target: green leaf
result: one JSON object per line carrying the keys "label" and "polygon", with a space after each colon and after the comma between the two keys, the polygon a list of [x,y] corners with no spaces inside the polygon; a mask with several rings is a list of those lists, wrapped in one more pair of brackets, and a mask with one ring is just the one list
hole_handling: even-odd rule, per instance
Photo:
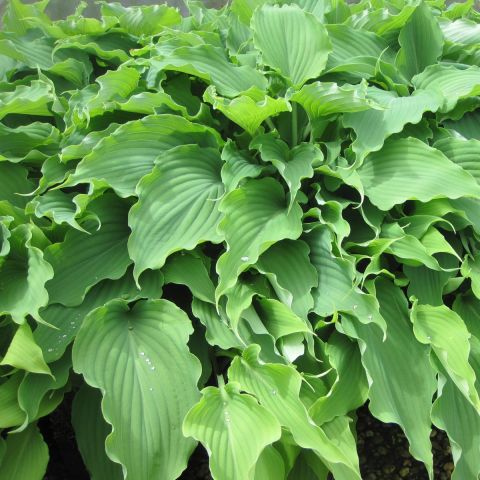
{"label": "green leaf", "polygon": [[380,312],[387,323],[386,340],[381,331],[373,324],[363,325],[347,318],[342,319],[342,328],[350,335],[358,339],[362,356],[362,362],[366,371],[369,383],[369,406],[371,413],[385,423],[397,423],[403,430],[410,443],[410,450],[413,456],[424,463],[431,478],[433,467],[430,439],[430,418],[431,400],[435,390],[435,373],[429,362],[429,349],[416,341],[409,319],[407,302],[400,289],[387,280],[379,280],[375,283],[377,297],[380,304]]}
{"label": "green leaf", "polygon": [[20,433],[11,434],[7,437],[6,444],[6,451],[3,460],[0,464],[0,474],[1,478],[10,479],[27,480],[42,480],[45,474],[49,457],[47,444],[44,441],[36,425],[32,424],[27,429]]}
{"label": "green leaf", "polygon": [[423,0],[417,7],[400,32],[398,40],[401,47],[396,60],[397,66],[410,78],[417,74],[422,72],[427,66],[435,64],[442,53],[444,41],[442,31],[431,9]]}
{"label": "green leaf", "polygon": [[102,4],[102,14],[106,16],[112,15],[117,16],[121,28],[126,32],[132,35],[139,36],[143,36],[154,35],[161,32],[166,27],[171,27],[180,23],[182,17],[177,9],[166,5],[148,5],[125,7],[119,4],[110,4],[104,1]]}
{"label": "green leaf", "polygon": [[186,285],[192,293],[192,295],[200,300],[214,304],[215,302],[215,287],[209,276],[205,258],[196,252],[185,252],[181,252],[170,256],[162,270],[164,277],[165,284],[172,283]]}
{"label": "green leaf", "polygon": [[332,239],[331,234],[327,228],[320,226],[311,231],[305,238],[310,248],[310,259],[318,274],[318,287],[313,289],[312,294],[315,303],[314,310],[317,314],[326,317],[342,311],[354,315],[363,323],[376,323],[383,331],[386,323],[379,312],[378,302],[374,296],[363,292],[355,285],[355,276],[354,265],[348,260],[333,256],[331,243]]}
{"label": "green leaf", "polygon": [[80,304],[89,289],[103,279],[118,279],[123,275],[131,262],[127,250],[127,241],[129,230],[126,221],[128,203],[122,201],[112,194],[106,194],[90,204],[89,209],[98,216],[101,222],[100,228],[96,232],[93,228],[98,228],[97,222],[91,220],[87,226],[94,231],[90,234],[79,231],[69,230],[63,242],[51,245],[45,251],[45,258],[53,266],[54,276],[47,285],[51,303],[61,303],[66,306],[72,306]]}
{"label": "green leaf", "polygon": [[318,286],[318,277],[317,272],[311,263],[309,257],[309,249],[307,244],[300,240],[284,240],[275,243],[265,252],[261,255],[256,264],[256,268],[268,278],[274,289],[276,294],[280,300],[292,309],[292,311],[305,320],[308,314],[312,308],[314,303],[311,293],[311,289]]}
{"label": "green leaf", "polygon": [[399,97],[393,92],[387,92],[370,86],[368,90],[368,97],[382,107],[384,110],[370,109],[365,111],[353,113],[346,113],[343,118],[343,125],[355,131],[356,138],[352,145],[352,149],[356,154],[359,161],[363,160],[367,154],[381,149],[386,138],[393,134],[401,132],[407,123],[418,124],[426,111],[436,112],[442,100],[440,95],[436,91],[418,90],[410,96],[404,97]]}
{"label": "green leaf", "polygon": [[477,183],[480,183],[480,168],[476,160],[480,152],[480,141],[475,139],[465,140],[458,138],[452,138],[448,137],[435,142],[434,147],[442,152],[453,162],[457,164],[472,175],[477,181]]}
{"label": "green leaf", "polygon": [[45,260],[43,251],[35,245],[35,231],[32,224],[25,224],[17,227],[11,231],[10,244],[10,252],[7,258],[0,265],[0,313],[9,314],[16,323],[22,324],[29,314],[37,321],[41,321],[40,308],[48,303],[49,297],[45,285],[53,276],[52,266]]}
{"label": "green leaf", "polygon": [[[210,458],[210,469],[214,479],[248,480],[257,460],[265,447],[280,438],[281,431],[280,425],[274,415],[258,404],[254,398],[249,395],[240,394],[238,385],[231,383],[220,388],[208,387],[202,391],[202,399],[188,412],[183,425],[184,435],[193,437],[201,442],[208,450]],[[257,433],[252,436],[253,430]]]}
{"label": "green leaf", "polygon": [[344,445],[330,441],[324,431],[313,422],[300,400],[299,395],[302,379],[301,375],[291,366],[276,364],[261,364],[258,359],[259,345],[252,345],[243,352],[243,357],[237,357],[232,363],[229,369],[229,377],[230,381],[238,382],[242,389],[255,395],[266,409],[273,413],[280,423],[290,431],[295,441],[300,447],[311,449],[326,463],[336,478],[341,479],[348,479],[361,478],[358,469],[358,458],[351,460],[343,449]]}
{"label": "green leaf", "polygon": [[101,395],[98,390],[91,388],[84,384],[76,394],[72,406],[72,422],[75,432],[75,438],[79,448],[83,460],[89,471],[91,480],[118,480],[123,478],[122,471],[120,465],[112,462],[105,453],[105,441],[110,429],[103,417],[101,407]]}
{"label": "green leaf", "polygon": [[443,101],[440,108],[440,112],[447,112],[455,107],[455,106],[460,99],[466,98],[478,95],[480,91],[480,68],[476,66],[465,68],[460,65],[437,64],[426,68],[423,72],[415,76],[412,80],[412,82],[416,90],[423,89],[433,92],[435,91],[439,93],[443,96]]}
{"label": "green leaf", "polygon": [[258,312],[270,334],[277,340],[288,335],[299,333],[311,333],[311,330],[306,322],[292,312],[289,307],[277,300],[264,298],[258,301]]}
{"label": "green leaf", "polygon": [[8,349],[0,364],[1,365],[9,365],[30,372],[51,375],[51,372],[43,357],[41,348],[36,344],[31,330],[28,324],[24,323],[18,327],[16,332]]}
{"label": "green leaf", "polygon": [[326,345],[326,350],[329,362],[336,372],[336,378],[329,392],[315,401],[309,409],[309,414],[318,425],[322,425],[338,417],[343,416],[363,405],[368,397],[368,388],[367,377],[362,366],[359,348],[354,342],[350,341],[344,336],[334,332]]}
{"label": "green leaf", "polygon": [[[208,241],[218,243],[223,239],[217,232],[217,226],[221,218],[218,203],[223,194],[223,187],[220,174],[222,163],[219,152],[213,149],[207,149],[194,145],[185,145],[172,149],[160,158],[151,174],[143,178],[136,189],[140,201],[131,209],[129,216],[129,225],[132,231],[128,244],[129,254],[135,264],[134,275],[136,280],[144,270],[161,268],[170,254],[183,249],[190,250],[200,243]],[[175,209],[168,201],[175,197]],[[156,245],[156,249],[149,249],[147,245]]]}
{"label": "green leaf", "polygon": [[192,312],[195,317],[199,319],[206,329],[205,337],[208,343],[213,346],[218,346],[223,349],[228,350],[232,348],[241,349],[243,348],[243,343],[228,324],[228,322],[216,310],[215,305],[202,301],[195,297],[194,296],[192,303]]}
{"label": "green leaf", "polygon": [[306,111],[311,122],[317,120],[324,116],[327,116],[339,113],[356,112],[370,109],[373,103],[366,98],[367,90],[366,82],[358,85],[351,85],[347,84],[340,86],[336,83],[328,82],[315,82],[306,85],[291,95],[290,100],[299,103]]}
{"label": "green leaf", "polygon": [[452,480],[473,479],[478,477],[480,473],[480,418],[478,412],[464,396],[460,393],[455,384],[448,376],[440,373],[438,383],[438,395],[432,408],[432,420],[437,427],[447,432],[451,445],[453,458],[455,462],[455,468],[452,474]]}
{"label": "green leaf", "polygon": [[49,117],[53,115],[49,107],[52,103],[55,97],[53,90],[52,85],[42,80],[33,80],[29,86],[25,85],[20,85],[11,92],[0,92],[0,120],[9,114],[25,114]]}
{"label": "green leaf", "polygon": [[283,190],[280,184],[271,178],[257,180],[249,180],[244,185],[228,194],[222,201],[219,209],[226,215],[219,226],[220,231],[225,237],[228,247],[227,251],[220,257],[217,263],[217,271],[219,275],[219,282],[216,292],[217,299],[233,286],[240,273],[256,262],[261,254],[277,241],[284,239],[297,239],[301,233],[301,208],[296,204],[288,211]]}
{"label": "green leaf", "polygon": [[[94,311],[87,317],[77,335],[73,349],[73,361],[75,371],[83,374],[88,384],[100,389],[103,395],[102,407],[103,415],[112,428],[106,442],[107,453],[111,459],[122,464],[128,477],[176,479],[186,466],[188,458],[194,447],[194,442],[183,437],[180,428],[185,414],[200,397],[196,385],[200,374],[199,362],[187,349],[187,340],[193,330],[187,315],[167,300],[140,301],[130,309],[125,301],[115,300]],[[181,371],[183,375],[171,375],[172,371]],[[128,405],[128,416],[125,416],[125,405]]]}
{"label": "green leaf", "polygon": [[264,169],[264,167],[255,163],[253,159],[245,152],[238,149],[232,141],[228,141],[223,148],[221,156],[223,161],[225,162],[222,167],[221,176],[227,192],[234,190],[240,183],[242,181],[247,178],[255,178],[259,176]]}
{"label": "green leaf", "polygon": [[[52,375],[47,375],[39,373],[29,373],[24,376],[18,388],[18,403],[20,407],[25,413],[25,417],[23,425],[16,431],[22,431],[30,423],[37,418],[50,412],[45,412],[45,404],[49,402],[49,397],[53,397],[57,393],[61,393],[58,403],[63,399],[63,392],[54,392],[63,389],[69,379],[71,364],[71,357],[67,355],[56,362],[49,364],[48,368],[50,369]],[[52,409],[56,408],[56,403]],[[41,358],[43,362],[43,354]]]}
{"label": "green leaf", "polygon": [[33,333],[37,344],[41,346],[47,363],[60,359],[68,346],[74,339],[85,317],[92,311],[110,301],[119,298],[132,301],[142,298],[158,298],[162,296],[163,274],[158,271],[144,274],[141,279],[142,289],[138,289],[133,278],[132,269],[128,269],[124,276],[117,280],[103,280],[90,289],[81,303],[75,306],[69,307],[59,304],[51,304],[41,311],[41,315],[49,325],[39,325]]}
{"label": "green leaf", "polygon": [[261,52],[262,62],[279,72],[295,86],[301,86],[308,80],[319,76],[325,67],[331,46],[326,29],[322,23],[312,14],[304,11],[295,5],[274,6],[264,5],[253,14],[251,25],[255,47]]}
{"label": "green leaf", "polygon": [[436,357],[451,379],[459,390],[478,412],[480,407],[480,398],[475,386],[475,373],[469,362],[470,346],[469,340],[471,335],[461,317],[444,305],[439,306],[421,305],[415,304],[411,316],[413,323],[415,335],[419,342],[430,345]]}
{"label": "green leaf", "polygon": [[198,77],[214,85],[219,94],[228,97],[234,97],[248,90],[252,87],[257,87],[260,91],[265,91],[267,86],[267,82],[264,76],[258,71],[247,65],[238,66],[231,62],[223,50],[212,45],[205,44],[188,47],[180,47],[176,49],[164,58],[156,57],[151,62],[157,71],[170,70],[182,72]]}
{"label": "green leaf", "polygon": [[0,176],[2,180],[0,184],[0,198],[3,200],[9,201],[12,205],[23,208],[28,201],[28,198],[20,195],[32,192],[35,188],[33,183],[27,178],[28,174],[28,171],[25,167],[7,162],[0,162]]}
{"label": "green leaf", "polygon": [[273,98],[267,95],[257,87],[252,87],[243,94],[231,100],[218,96],[215,91],[215,88],[211,86],[205,92],[203,96],[204,100],[212,105],[214,109],[221,111],[227,117],[253,136],[260,126],[265,120],[282,112],[290,111],[291,107],[288,101],[283,98]]}
{"label": "green leaf", "polygon": [[464,196],[471,196],[478,197],[480,193],[480,188],[472,176],[437,150],[416,139],[415,138],[393,139],[387,142],[380,152],[371,153],[365,160],[358,172],[366,193],[371,202],[383,211],[390,210],[393,206],[409,200],[418,200],[425,202],[435,198],[443,197],[455,199]]}
{"label": "green leaf", "polygon": [[339,72],[343,72],[355,79],[372,77],[375,73],[375,67],[377,60],[381,57],[387,59],[386,52],[388,44],[383,38],[370,31],[358,29],[346,24],[330,24],[326,26],[332,47],[332,51],[329,55],[327,63],[327,71]]}
{"label": "green leaf", "polygon": [[313,177],[314,172],[313,165],[320,163],[323,159],[323,155],[319,148],[312,144],[308,143],[303,143],[290,150],[287,145],[283,140],[277,138],[272,134],[266,134],[255,137],[250,144],[250,149],[257,149],[260,153],[263,161],[272,163],[279,172],[289,187],[289,210],[292,208],[303,179]]}
{"label": "green leaf", "polygon": [[218,147],[220,142],[218,134],[209,128],[204,126],[192,123],[179,116],[169,115],[152,115],[122,125],[110,135],[101,140],[93,150],[78,165],[74,174],[70,176],[64,186],[72,186],[82,183],[89,183],[95,179],[105,181],[120,197],[127,197],[135,194],[135,188],[139,180],[145,175],[151,172],[156,158],[168,150],[182,144],[197,144],[203,147]]}

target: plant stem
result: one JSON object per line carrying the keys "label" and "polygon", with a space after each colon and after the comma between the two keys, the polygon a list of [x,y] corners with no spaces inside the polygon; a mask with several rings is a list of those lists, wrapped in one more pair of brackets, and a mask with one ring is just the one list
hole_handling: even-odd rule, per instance
{"label": "plant stem", "polygon": [[277,129],[276,128],[273,122],[270,118],[267,118],[265,121],[268,126],[272,132],[273,131]]}

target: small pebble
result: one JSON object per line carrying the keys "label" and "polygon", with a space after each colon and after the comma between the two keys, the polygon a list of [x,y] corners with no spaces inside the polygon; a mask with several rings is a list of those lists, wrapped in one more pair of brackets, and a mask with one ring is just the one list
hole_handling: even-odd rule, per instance
{"label": "small pebble", "polygon": [[403,467],[399,472],[399,474],[401,478],[405,478],[409,475],[410,471],[411,470],[407,467]]}
{"label": "small pebble", "polygon": [[450,472],[454,470],[454,464],[451,462],[447,462],[447,463],[443,465],[443,470],[447,472]]}

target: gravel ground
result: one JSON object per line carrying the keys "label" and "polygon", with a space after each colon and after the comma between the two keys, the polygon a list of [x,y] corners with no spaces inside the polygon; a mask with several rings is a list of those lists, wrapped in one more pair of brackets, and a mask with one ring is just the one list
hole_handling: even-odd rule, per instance
{"label": "gravel ground", "polygon": [[[357,431],[358,435],[358,449],[362,476],[363,480],[428,480],[428,476],[423,464],[415,460],[408,451],[408,443],[400,428],[394,424],[383,424],[371,416],[368,409],[364,407],[358,411]],[[451,473],[454,467],[448,439],[443,431],[434,429],[431,436],[434,458],[434,480],[447,480],[451,478]]]}
{"label": "gravel ground", "polygon": [[[400,428],[393,424],[383,424],[371,416],[368,410],[366,406],[358,411],[357,431],[358,437],[358,447],[362,477],[363,480],[429,480],[423,464],[413,459],[408,450],[408,443]],[[51,460],[44,480],[89,480],[89,476],[85,469],[75,443],[74,434],[70,424],[69,404],[71,399],[67,399],[54,413],[40,421],[40,426],[50,449]],[[453,462],[448,440],[444,432],[434,429],[431,436],[434,455],[435,480],[450,480],[453,468]],[[202,447],[198,447],[195,451],[190,460],[188,468],[179,480],[211,480],[208,468],[208,460],[206,452]]]}

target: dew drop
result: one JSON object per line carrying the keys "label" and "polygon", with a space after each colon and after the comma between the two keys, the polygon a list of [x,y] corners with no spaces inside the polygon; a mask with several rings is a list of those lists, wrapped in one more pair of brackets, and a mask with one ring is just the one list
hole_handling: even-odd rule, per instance
{"label": "dew drop", "polygon": [[149,391],[153,391],[153,388],[151,387],[150,386]]}
{"label": "dew drop", "polygon": [[245,262],[249,260],[249,257],[247,256],[243,256],[242,255],[241,260]]}
{"label": "dew drop", "polygon": [[53,352],[53,348],[48,348],[48,352]]}
{"label": "dew drop", "polygon": [[128,327],[129,330],[133,330],[134,327],[130,325]]}
{"label": "dew drop", "polygon": [[372,320],[373,317],[370,313],[368,316],[368,320]]}
{"label": "dew drop", "polygon": [[358,307],[358,305],[356,304],[353,305],[353,310],[356,310]]}
{"label": "dew drop", "polygon": [[276,395],[277,393],[278,392],[274,389],[274,391],[273,389],[271,393],[273,394],[271,395]]}
{"label": "dew drop", "polygon": [[63,333],[62,338],[67,338],[67,336],[68,335],[64,334]]}
{"label": "dew drop", "polygon": [[431,340],[431,336],[427,336],[427,339],[430,340]]}
{"label": "dew drop", "polygon": [[145,355],[145,352],[141,351],[143,352],[140,352],[140,355],[143,356]]}
{"label": "dew drop", "polygon": [[75,323],[76,322],[72,321],[71,320],[70,325],[74,326],[72,325],[75,325]]}
{"label": "dew drop", "polygon": [[155,366],[152,365],[150,368],[151,370],[155,370]]}

